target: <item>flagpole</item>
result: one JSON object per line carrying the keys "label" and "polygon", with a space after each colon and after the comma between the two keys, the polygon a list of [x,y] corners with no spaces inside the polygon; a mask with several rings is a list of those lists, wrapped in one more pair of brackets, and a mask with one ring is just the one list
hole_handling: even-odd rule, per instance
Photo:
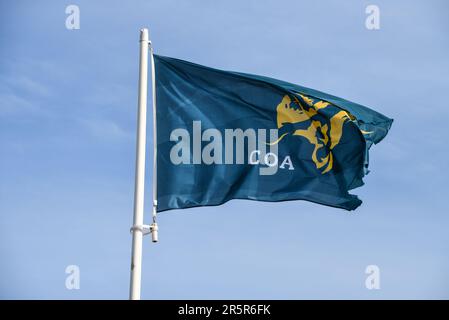
{"label": "flagpole", "polygon": [[153,51],[153,47],[151,41],[149,42],[150,46],[151,70],[152,92],[153,129],[153,174],[152,187],[153,191],[152,216],[152,223],[151,227],[152,239],[153,242],[158,242],[158,227],[156,222],[157,208],[157,121],[157,117],[156,113],[157,109],[156,100],[156,90],[155,67]]}
{"label": "flagpole", "polygon": [[144,233],[143,224],[144,198],[145,162],[146,132],[147,95],[148,69],[148,58],[149,42],[148,29],[140,29],[140,50],[139,81],[138,104],[137,131],[136,154],[135,184],[134,201],[134,209],[132,233],[132,255],[130,281],[130,287],[129,300],[140,300],[141,284],[142,250],[142,241]]}

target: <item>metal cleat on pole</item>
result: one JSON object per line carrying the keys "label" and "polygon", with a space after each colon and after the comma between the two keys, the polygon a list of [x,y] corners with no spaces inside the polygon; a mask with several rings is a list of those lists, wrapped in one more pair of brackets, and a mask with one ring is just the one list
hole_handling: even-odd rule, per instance
{"label": "metal cleat on pole", "polygon": [[134,226],[130,228],[130,232],[137,231],[135,230],[142,232],[142,233],[144,236],[150,234],[152,235],[152,242],[156,243],[157,241],[158,243],[158,226],[156,222],[154,222],[150,225],[134,225]]}

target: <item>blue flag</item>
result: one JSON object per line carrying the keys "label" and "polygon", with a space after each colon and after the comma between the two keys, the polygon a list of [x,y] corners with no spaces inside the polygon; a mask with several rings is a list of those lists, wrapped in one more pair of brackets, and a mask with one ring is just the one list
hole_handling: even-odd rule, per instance
{"label": "blue flag", "polygon": [[349,190],[363,185],[362,179],[368,171],[368,151],[372,144],[380,141],[386,136],[393,120],[364,106],[314,90],[278,80],[260,76],[219,70],[168,57],[154,55],[156,80],[157,119],[157,211],[203,206],[220,205],[231,199],[247,199],[263,201],[304,200],[354,211],[361,203],[357,196],[349,194]]}

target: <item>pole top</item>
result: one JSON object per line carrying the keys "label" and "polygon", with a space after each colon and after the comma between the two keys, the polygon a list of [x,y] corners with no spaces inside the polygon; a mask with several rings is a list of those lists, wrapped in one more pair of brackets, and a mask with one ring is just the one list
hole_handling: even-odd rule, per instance
{"label": "pole top", "polygon": [[149,33],[147,28],[144,28],[140,29],[140,41],[147,41],[148,43],[149,39]]}

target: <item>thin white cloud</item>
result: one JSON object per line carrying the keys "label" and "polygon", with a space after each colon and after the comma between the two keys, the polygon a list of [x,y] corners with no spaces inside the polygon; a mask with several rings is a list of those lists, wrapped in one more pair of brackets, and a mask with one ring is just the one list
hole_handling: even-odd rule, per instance
{"label": "thin white cloud", "polygon": [[131,132],[127,131],[118,125],[118,124],[111,120],[103,120],[105,119],[100,120],[96,119],[82,119],[80,121],[83,126],[90,134],[96,138],[103,140],[116,141],[121,141],[125,140],[132,139],[133,135]]}
{"label": "thin white cloud", "polygon": [[[24,65],[29,65],[28,61],[21,63],[15,63],[12,68],[0,76],[0,116],[19,115],[34,115],[38,113],[45,116],[46,112],[40,107],[42,105],[42,101],[50,97],[52,94],[50,87],[44,84],[42,80],[37,80],[40,69],[33,68],[29,69],[24,67]],[[28,71],[29,70],[33,70],[33,72]]]}
{"label": "thin white cloud", "polygon": [[28,99],[19,96],[13,93],[0,93],[0,116],[6,116],[20,114],[24,113],[25,114],[33,114],[39,111],[41,109],[37,105]]}

